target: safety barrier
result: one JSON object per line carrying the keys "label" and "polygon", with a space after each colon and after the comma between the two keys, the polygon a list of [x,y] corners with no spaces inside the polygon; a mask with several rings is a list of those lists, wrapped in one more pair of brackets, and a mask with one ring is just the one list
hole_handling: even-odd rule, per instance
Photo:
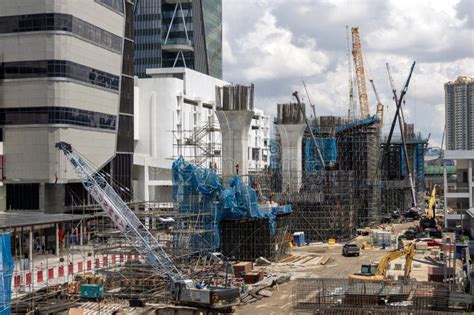
{"label": "safety barrier", "polygon": [[[35,266],[35,269],[32,274],[30,271],[23,271],[15,270],[13,274],[13,281],[12,286],[14,290],[18,291],[22,286],[31,287],[49,285],[66,282],[73,279],[75,275],[87,272],[95,272],[100,269],[106,268],[117,267],[123,265],[129,261],[134,261],[142,259],[137,255],[121,255],[105,255],[98,257],[90,257],[79,261],[60,263],[58,265],[51,267],[41,267]],[[65,274],[65,269],[67,266],[67,274]]]}

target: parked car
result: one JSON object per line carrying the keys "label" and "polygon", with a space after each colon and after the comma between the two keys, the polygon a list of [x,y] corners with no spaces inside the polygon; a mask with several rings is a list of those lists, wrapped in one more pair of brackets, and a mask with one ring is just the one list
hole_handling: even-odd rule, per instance
{"label": "parked car", "polygon": [[345,244],[343,247],[342,251],[342,255],[345,256],[359,256],[360,254],[360,247],[356,244]]}

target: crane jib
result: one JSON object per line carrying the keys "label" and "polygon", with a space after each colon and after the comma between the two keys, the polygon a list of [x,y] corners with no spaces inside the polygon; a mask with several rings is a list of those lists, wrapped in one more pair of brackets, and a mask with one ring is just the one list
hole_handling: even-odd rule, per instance
{"label": "crane jib", "polygon": [[124,232],[127,226],[127,223],[122,219],[120,215],[115,212],[113,207],[107,197],[102,194],[97,187],[97,185],[90,190],[90,193],[92,196],[98,203],[104,211],[114,223],[117,228],[122,232]]}

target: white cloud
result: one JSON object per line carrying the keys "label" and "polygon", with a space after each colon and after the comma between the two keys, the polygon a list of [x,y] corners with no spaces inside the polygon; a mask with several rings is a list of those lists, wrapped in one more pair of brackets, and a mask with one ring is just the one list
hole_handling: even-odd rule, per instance
{"label": "white cloud", "polygon": [[[311,38],[307,38],[303,37],[297,38],[288,30],[276,26],[276,19],[271,13],[267,11],[256,21],[254,30],[240,36],[234,46],[233,53],[241,56],[240,60],[242,68],[242,78],[249,81],[274,79],[297,76],[304,77],[320,74],[325,70],[328,60],[324,53],[317,51],[315,40]],[[296,40],[299,44],[299,47],[292,43]]]}
{"label": "white cloud", "polygon": [[[406,98],[405,118],[426,136],[431,132],[434,143],[440,143],[444,125],[444,83],[461,75],[474,76],[474,37],[472,27],[474,19],[474,0],[396,0],[384,1],[362,0],[323,0],[277,1],[263,0],[244,1],[224,0],[224,49],[225,79],[234,82],[245,83],[254,82],[256,86],[256,105],[273,114],[277,103],[290,102],[292,90],[299,90],[301,96],[306,97],[301,81],[305,80],[312,100],[316,105],[318,115],[347,115],[348,103],[348,85],[345,26],[359,26],[366,60],[366,74],[372,76],[385,108],[385,131],[391,122],[395,108],[385,66],[389,61],[397,90],[401,89],[406,79],[411,64],[415,59],[417,63]],[[371,113],[375,112],[375,97],[369,84],[367,84]]]}

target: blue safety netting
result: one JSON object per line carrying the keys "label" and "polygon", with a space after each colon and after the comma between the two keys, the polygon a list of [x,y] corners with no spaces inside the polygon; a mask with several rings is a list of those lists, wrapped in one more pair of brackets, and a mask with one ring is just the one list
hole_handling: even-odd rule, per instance
{"label": "blue safety netting", "polygon": [[240,176],[234,176],[231,180],[228,188],[224,189],[220,178],[213,169],[206,169],[198,167],[184,160],[181,156],[173,164],[172,168],[173,190],[173,199],[178,205],[178,210],[183,213],[199,213],[211,210],[213,213],[205,223],[205,227],[213,231],[213,235],[209,239],[213,244],[214,249],[220,247],[220,224],[222,220],[228,220],[245,218],[268,219],[271,233],[275,232],[276,215],[291,212],[291,206],[274,207],[264,211],[260,209],[257,199],[257,194],[255,190],[243,182]]}
{"label": "blue safety netting", "polygon": [[11,251],[11,233],[0,233],[1,252],[0,253],[0,274],[1,278],[0,285],[0,315],[7,315],[11,314],[11,297],[12,293],[11,288],[11,283],[14,266],[13,259]]}
{"label": "blue safety netting", "polygon": [[[321,164],[315,150],[313,140],[309,136],[304,139],[304,165],[305,173],[308,175],[317,173],[321,168]],[[316,138],[316,142],[321,153],[322,154],[325,165],[332,165],[336,163],[337,157],[337,149],[336,138],[332,137],[326,138]]]}

